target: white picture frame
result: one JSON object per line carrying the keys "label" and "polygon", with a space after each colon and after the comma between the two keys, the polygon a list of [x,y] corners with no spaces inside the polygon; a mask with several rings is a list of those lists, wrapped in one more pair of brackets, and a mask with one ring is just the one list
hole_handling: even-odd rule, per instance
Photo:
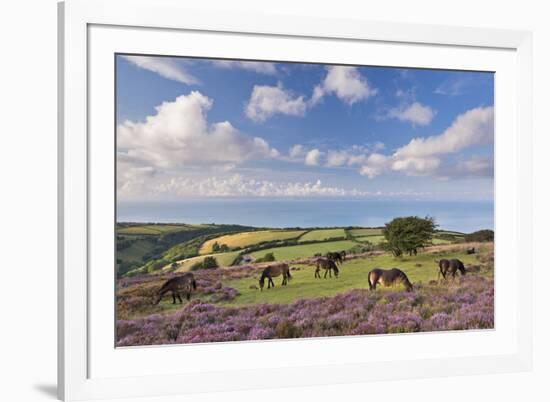
{"label": "white picture frame", "polygon": [[[59,246],[58,392],[61,399],[72,400],[103,398],[160,396],[190,392],[223,391],[271,387],[279,385],[294,386],[481,373],[496,373],[529,370],[532,364],[531,301],[532,276],[531,97],[532,89],[531,54],[532,40],[530,32],[348,20],[326,20],[295,16],[208,13],[176,0],[70,0],[59,4]],[[111,247],[112,211],[101,204],[110,199],[115,187],[112,166],[103,156],[113,152],[112,136],[98,141],[95,131],[103,127],[113,127],[105,116],[111,106],[105,99],[113,90],[108,56],[120,51],[153,53],[160,34],[165,40],[160,53],[174,54],[178,35],[208,36],[220,41],[239,41],[239,49],[226,54],[236,58],[283,59],[285,46],[265,46],[260,52],[258,43],[283,41],[297,43],[304,41],[333,47],[333,52],[320,61],[361,62],[355,58],[344,60],[354,46],[378,47],[381,59],[392,65],[473,69],[485,63],[503,79],[495,84],[497,122],[496,140],[497,270],[496,327],[491,333],[427,334],[405,336],[351,337],[317,340],[284,341],[130,349],[114,352],[110,316],[104,317],[110,302],[101,302],[96,294],[112,289],[102,275],[92,268],[98,259],[110,257],[108,252],[95,252],[105,238],[105,248]],[[367,342],[372,347],[393,343],[397,349],[410,350],[412,345],[437,344],[440,336],[445,336],[443,343],[468,343],[469,352],[459,348],[445,354],[417,352],[386,357],[379,355],[367,361],[361,353],[344,360],[341,351],[356,350]],[[194,371],[180,372],[174,367],[159,368],[155,363],[179,353],[206,359],[240,357],[242,367],[226,367],[220,363],[215,371],[200,367]],[[297,357],[289,363],[275,360],[260,362],[256,355],[270,353],[277,357],[281,348],[292,349]],[[189,50],[200,56],[223,56],[227,50],[210,48],[206,39],[201,49]],[[448,58],[436,65],[429,57],[433,52],[448,52]],[[104,189],[96,190],[98,177],[108,181]],[[139,364],[156,367],[144,372]],[[499,286],[509,297],[498,296]],[[326,352],[316,354],[321,344]],[[404,51],[392,52],[385,50],[399,48]],[[515,256],[522,255],[521,267]],[[322,375],[328,368],[332,375]]]}

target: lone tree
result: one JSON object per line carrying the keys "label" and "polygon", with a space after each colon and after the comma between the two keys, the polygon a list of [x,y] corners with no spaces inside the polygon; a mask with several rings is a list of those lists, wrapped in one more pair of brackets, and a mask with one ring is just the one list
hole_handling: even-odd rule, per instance
{"label": "lone tree", "polygon": [[386,224],[383,230],[383,234],[387,242],[386,246],[388,250],[392,252],[394,256],[398,257],[408,252],[411,255],[417,255],[417,249],[430,245],[437,226],[433,218],[429,217],[421,218],[414,216],[396,218]]}

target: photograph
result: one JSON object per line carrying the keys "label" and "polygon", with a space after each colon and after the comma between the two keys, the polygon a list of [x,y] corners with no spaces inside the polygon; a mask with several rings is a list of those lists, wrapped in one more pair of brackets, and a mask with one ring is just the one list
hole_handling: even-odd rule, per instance
{"label": "photograph", "polygon": [[494,330],[494,141],[494,72],[384,66],[325,64],[306,61],[249,60],[120,53],[115,54],[115,212],[115,259],[113,267],[115,278],[115,347],[252,341],[399,334],[446,331]]}

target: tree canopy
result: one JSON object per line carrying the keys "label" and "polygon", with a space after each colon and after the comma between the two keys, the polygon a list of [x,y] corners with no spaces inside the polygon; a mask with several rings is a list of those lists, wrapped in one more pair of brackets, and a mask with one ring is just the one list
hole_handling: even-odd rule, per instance
{"label": "tree canopy", "polygon": [[429,217],[421,218],[414,216],[396,218],[386,224],[383,230],[383,234],[386,240],[386,248],[396,256],[401,256],[403,253],[416,254],[417,249],[430,245],[437,226],[433,218]]}

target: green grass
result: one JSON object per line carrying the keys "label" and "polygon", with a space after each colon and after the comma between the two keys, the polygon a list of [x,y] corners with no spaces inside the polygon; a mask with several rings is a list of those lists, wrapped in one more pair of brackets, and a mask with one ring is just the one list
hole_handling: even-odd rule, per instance
{"label": "green grass", "polygon": [[134,235],[157,235],[185,230],[189,230],[196,229],[196,226],[186,225],[185,224],[179,225],[155,224],[150,225],[144,225],[121,227],[117,228],[117,234]]}
{"label": "green grass", "polygon": [[321,243],[272,248],[251,253],[254,258],[261,258],[266,254],[272,252],[277,260],[289,260],[301,258],[312,257],[317,253],[321,253],[323,254],[330,251],[336,251],[347,250],[358,244],[348,240],[343,240],[341,241],[337,241]]}
{"label": "green grass", "polygon": [[216,242],[220,245],[224,244],[231,248],[240,247],[245,247],[264,242],[272,241],[293,239],[303,234],[306,231],[302,230],[285,231],[281,230],[271,230],[267,231],[259,231],[247,232],[225,235],[207,241],[200,247],[200,254],[208,254],[212,253],[212,247]]}
{"label": "green grass", "polygon": [[[385,255],[362,259],[351,260],[344,262],[340,269],[340,274],[338,278],[314,279],[314,267],[302,265],[300,271],[291,271],[292,278],[286,287],[281,286],[282,277],[274,278],[275,288],[261,292],[256,289],[250,289],[250,285],[258,285],[258,277],[252,277],[231,281],[224,285],[235,288],[240,292],[239,296],[226,304],[233,305],[240,305],[262,303],[290,303],[302,298],[326,296],[331,296],[347,290],[361,288],[368,289],[368,272],[375,267],[386,268],[398,267],[405,272],[413,284],[420,282],[426,283],[430,280],[436,280],[438,270],[433,254],[420,254],[416,256],[400,259],[396,259],[389,255]],[[474,255],[464,255],[460,253],[447,253],[437,258],[459,258],[466,264],[479,264]]]}
{"label": "green grass", "polygon": [[155,248],[154,243],[145,239],[141,240],[141,239],[132,242],[130,246],[123,249],[117,252],[117,258],[118,258],[124,261],[128,261],[132,262],[134,261],[141,262],[143,256],[151,252]]}
{"label": "green grass", "polygon": [[329,239],[338,238],[345,238],[346,234],[345,235],[345,230],[341,228],[335,229],[327,229],[313,230],[305,234],[300,237],[299,242],[312,241],[321,241]]}
{"label": "green grass", "polygon": [[382,235],[368,235],[370,236],[365,236],[355,237],[355,241],[356,240],[360,242],[368,242],[374,245],[380,244],[381,242],[385,241],[385,237]]}
{"label": "green grass", "polygon": [[[184,272],[188,271],[194,264],[198,262],[202,262],[206,257],[211,256],[215,257],[217,262],[220,267],[224,267],[229,266],[234,262],[239,253],[238,250],[234,252],[221,253],[215,254],[203,255],[186,259],[179,262],[179,265],[175,272]],[[163,268],[163,270],[169,269],[170,265]]]}
{"label": "green grass", "polygon": [[361,237],[373,235],[381,235],[382,233],[382,229],[376,228],[361,228],[357,229],[351,229],[347,231],[353,236],[356,237]]}

